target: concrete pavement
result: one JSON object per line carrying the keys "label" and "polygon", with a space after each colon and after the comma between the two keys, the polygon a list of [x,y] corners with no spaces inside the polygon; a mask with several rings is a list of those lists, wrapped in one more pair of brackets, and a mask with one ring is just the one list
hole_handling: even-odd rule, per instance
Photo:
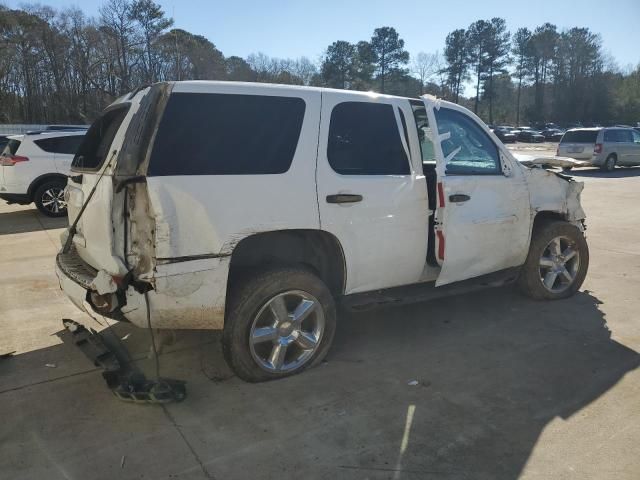
{"label": "concrete pavement", "polygon": [[[340,315],[335,344],[325,364],[289,379],[257,385],[242,383],[223,364],[217,332],[179,332],[175,343],[166,347],[161,358],[163,375],[188,380],[187,401],[162,407],[121,403],[107,391],[100,374],[77,350],[61,342],[61,317],[91,322],[60,294],[52,267],[62,222],[43,218],[34,208],[0,205],[1,326],[0,353],[16,350],[15,357],[0,361],[0,479],[212,478],[481,479],[640,479],[640,401],[640,333],[638,293],[640,282],[640,169],[624,169],[608,175],[594,170],[576,170],[576,179],[587,182],[582,198],[587,212],[591,267],[582,292],[570,299],[551,303],[530,302],[509,287],[403,307]],[[146,372],[152,373],[147,332],[118,324],[113,331],[123,338]]]}

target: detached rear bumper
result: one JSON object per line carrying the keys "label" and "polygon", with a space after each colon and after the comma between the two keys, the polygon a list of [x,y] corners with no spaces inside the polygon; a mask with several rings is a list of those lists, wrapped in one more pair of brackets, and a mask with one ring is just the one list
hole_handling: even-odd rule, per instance
{"label": "detached rear bumper", "polygon": [[88,313],[85,303],[88,302],[88,297],[91,283],[97,272],[81,260],[73,249],[68,253],[58,253],[56,260],[56,266],[55,271],[59,281],[60,288],[79,309]]}
{"label": "detached rear bumper", "polygon": [[120,302],[116,291],[105,294],[101,294],[96,290],[95,285],[100,273],[81,259],[73,247],[68,253],[57,253],[55,271],[59,281],[60,288],[78,309],[91,315],[91,311],[115,320],[126,320],[119,311]]}

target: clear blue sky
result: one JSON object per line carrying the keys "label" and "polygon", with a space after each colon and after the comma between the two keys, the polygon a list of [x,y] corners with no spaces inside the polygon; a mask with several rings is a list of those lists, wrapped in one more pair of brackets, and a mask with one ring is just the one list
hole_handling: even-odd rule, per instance
{"label": "clear blue sky", "polygon": [[[431,52],[443,49],[446,34],[455,28],[463,28],[473,21],[498,16],[505,18],[511,32],[522,26],[532,28],[547,21],[557,25],[559,29],[583,26],[601,34],[605,51],[611,53],[622,68],[640,63],[640,0],[521,1],[403,0],[324,0],[320,1],[292,0],[160,0],[166,13],[174,18],[177,27],[206,36],[227,56],[236,55],[244,57],[253,52],[261,51],[270,56],[281,57],[306,56],[316,61],[328,45],[336,40],[356,41],[369,39],[374,29],[380,26],[392,26],[397,29],[411,55],[421,51]],[[91,15],[97,15],[102,0],[46,0],[39,3],[59,8],[76,5]],[[9,7],[17,7],[25,1],[0,0]]]}

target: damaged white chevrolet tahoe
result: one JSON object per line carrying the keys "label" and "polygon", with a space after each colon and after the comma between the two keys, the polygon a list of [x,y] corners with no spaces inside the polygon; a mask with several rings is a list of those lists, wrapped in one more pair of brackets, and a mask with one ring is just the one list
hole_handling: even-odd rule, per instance
{"label": "damaged white chevrolet tahoe", "polygon": [[223,329],[223,350],[230,367],[244,380],[259,381],[290,375],[319,362],[326,355],[335,333],[337,300],[349,308],[427,298],[516,281],[523,292],[536,299],[562,299],[576,292],[585,278],[589,259],[580,194],[584,184],[545,170],[521,165],[477,116],[462,107],[427,96],[417,99],[317,88],[201,81],[158,83],[117,100],[93,125],[75,158],[66,192],[71,227],[65,232],[55,266],[61,287],[79,309],[139,325],[162,329]]}

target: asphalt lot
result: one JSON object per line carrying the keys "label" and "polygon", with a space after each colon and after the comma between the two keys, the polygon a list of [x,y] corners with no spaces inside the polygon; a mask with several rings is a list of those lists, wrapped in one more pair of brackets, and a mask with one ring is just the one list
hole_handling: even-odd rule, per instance
{"label": "asphalt lot", "polygon": [[[603,174],[596,170],[575,170],[574,177],[587,183],[582,198],[588,217],[591,268],[581,293],[570,299],[547,304],[526,300],[509,287],[421,304],[340,315],[335,343],[325,363],[296,377],[264,384],[246,384],[231,375],[223,363],[217,332],[178,332],[174,343],[165,347],[161,359],[163,375],[187,380],[188,397],[181,405],[143,406],[120,402],[106,388],[100,374],[77,349],[64,343],[60,318],[65,317],[92,324],[60,294],[52,265],[64,222],[43,218],[34,208],[0,205],[1,323],[0,354],[16,350],[14,357],[0,360],[0,479],[210,478],[469,479],[640,479],[640,353],[639,292],[640,276],[640,167]],[[152,373],[147,332],[119,324],[112,328],[123,340],[145,371]]]}

